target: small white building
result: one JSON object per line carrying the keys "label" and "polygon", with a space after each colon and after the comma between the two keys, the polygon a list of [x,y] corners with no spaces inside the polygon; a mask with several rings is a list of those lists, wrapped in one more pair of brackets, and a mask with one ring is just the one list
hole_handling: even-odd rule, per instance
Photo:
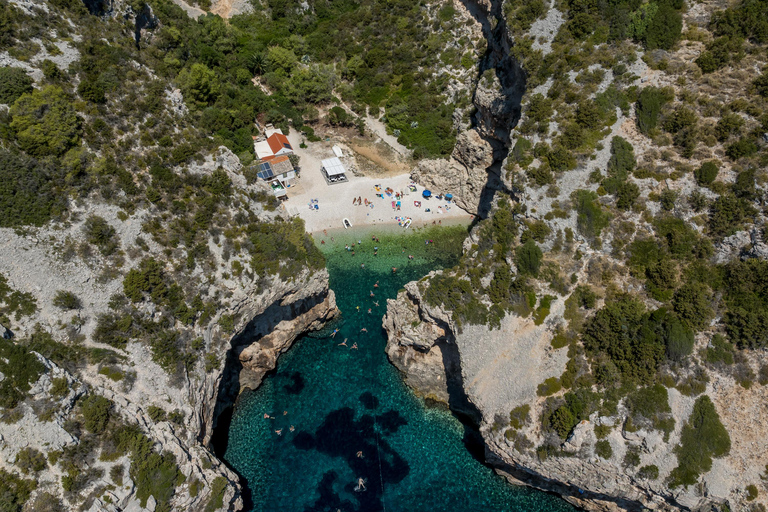
{"label": "small white building", "polygon": [[337,156],[332,158],[321,160],[321,171],[328,184],[334,184],[348,181],[345,168]]}

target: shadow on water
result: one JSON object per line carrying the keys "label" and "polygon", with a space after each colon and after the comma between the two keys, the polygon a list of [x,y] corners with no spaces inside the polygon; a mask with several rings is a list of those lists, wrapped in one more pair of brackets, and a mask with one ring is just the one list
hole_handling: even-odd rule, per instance
{"label": "shadow on water", "polygon": [[[332,510],[377,512],[384,510],[383,496],[384,486],[401,482],[411,471],[408,462],[392,448],[386,439],[409,422],[396,410],[389,410],[379,414],[364,414],[357,420],[353,408],[345,407],[330,412],[314,434],[305,431],[299,432],[293,441],[295,447],[304,451],[314,450],[329,456],[343,459],[358,481],[344,485],[344,491],[353,495],[356,504],[334,491],[334,484],[339,476],[333,471],[326,472],[318,485],[319,498],[311,505],[305,508],[306,511],[323,511]],[[368,391],[360,395],[360,401],[366,410],[374,411],[379,405],[379,399]]]}

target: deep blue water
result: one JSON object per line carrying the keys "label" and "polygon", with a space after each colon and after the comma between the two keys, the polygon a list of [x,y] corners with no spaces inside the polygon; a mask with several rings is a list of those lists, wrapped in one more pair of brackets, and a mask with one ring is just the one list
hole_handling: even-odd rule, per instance
{"label": "deep blue water", "polygon": [[[414,234],[407,240],[401,231],[396,234],[379,234],[381,242],[372,243],[370,233],[337,234],[332,244],[328,236],[323,247],[341,316],[324,330],[302,338],[279,360],[277,371],[266,378],[258,390],[242,394],[232,417],[225,460],[245,478],[252,494],[254,511],[392,511],[484,511],[564,512],[574,510],[561,499],[541,492],[512,486],[473,457],[465,444],[465,427],[444,407],[427,405],[407,388],[385,354],[386,339],[380,324],[388,298],[393,298],[405,282],[421,278],[431,270],[455,264],[456,253],[437,233]],[[343,248],[353,235],[364,241],[354,256]],[[354,491],[359,478],[364,478],[366,491]],[[379,246],[379,254],[373,257],[373,245]],[[340,329],[335,338],[329,337],[333,329]],[[436,243],[424,244],[429,237]],[[346,347],[337,345],[347,339]]]}

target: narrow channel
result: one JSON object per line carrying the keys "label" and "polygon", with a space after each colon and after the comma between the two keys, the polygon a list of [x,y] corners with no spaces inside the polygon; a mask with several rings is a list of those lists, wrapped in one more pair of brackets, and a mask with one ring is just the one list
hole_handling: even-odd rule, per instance
{"label": "narrow channel", "polygon": [[[455,226],[404,232],[401,228],[330,233],[315,240],[324,251],[341,316],[323,331],[301,338],[280,360],[276,371],[265,379],[259,389],[241,394],[233,414],[224,458],[246,481],[252,511],[479,511],[564,511],[573,509],[561,499],[538,491],[511,486],[482,463],[482,446],[475,442],[473,432],[456,419],[446,407],[417,398],[403,383],[397,370],[389,362],[385,353],[386,338],[381,326],[387,298],[393,298],[406,282],[419,279],[431,271],[456,265],[467,227]],[[354,256],[345,246],[354,244]]]}

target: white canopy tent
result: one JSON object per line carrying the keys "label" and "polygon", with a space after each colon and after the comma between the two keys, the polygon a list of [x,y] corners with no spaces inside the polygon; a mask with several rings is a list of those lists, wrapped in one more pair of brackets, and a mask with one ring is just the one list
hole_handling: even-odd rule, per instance
{"label": "white canopy tent", "polygon": [[321,160],[321,170],[328,184],[332,184],[346,182],[348,180],[345,174],[346,170],[337,156],[332,158]]}
{"label": "white canopy tent", "polygon": [[324,159],[321,163],[323,168],[329,177],[335,177],[333,176],[343,175],[346,171],[343,165],[338,157],[332,157],[334,158]]}

